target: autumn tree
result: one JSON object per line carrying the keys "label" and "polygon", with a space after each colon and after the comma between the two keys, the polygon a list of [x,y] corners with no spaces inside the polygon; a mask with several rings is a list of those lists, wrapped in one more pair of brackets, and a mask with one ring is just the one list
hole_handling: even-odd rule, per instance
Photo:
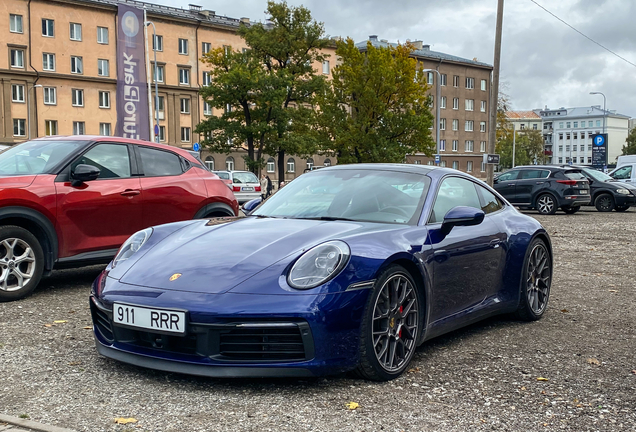
{"label": "autumn tree", "polygon": [[635,128],[630,131],[630,132],[627,138],[626,139],[626,143],[622,148],[622,155],[632,155],[636,154],[636,128]]}
{"label": "autumn tree", "polygon": [[334,153],[340,163],[385,162],[403,162],[407,154],[424,153],[430,156],[434,153],[435,145],[431,131],[434,120],[431,111],[431,100],[428,96],[425,75],[417,70],[417,61],[410,56],[413,48],[410,44],[377,48],[368,42],[365,53],[358,49],[351,38],[337,42],[336,54],[341,62],[333,69],[332,86],[318,97],[319,105],[317,128],[322,149]]}

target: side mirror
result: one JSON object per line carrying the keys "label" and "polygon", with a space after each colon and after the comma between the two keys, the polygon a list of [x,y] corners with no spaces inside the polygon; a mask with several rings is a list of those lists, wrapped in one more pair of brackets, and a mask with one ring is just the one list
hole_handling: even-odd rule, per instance
{"label": "side mirror", "polygon": [[261,198],[256,198],[254,199],[249,201],[245,203],[241,206],[241,208],[246,215],[249,215],[257,206],[261,204],[262,200]]}
{"label": "side mirror", "polygon": [[461,206],[457,206],[448,211],[444,218],[441,229],[443,235],[448,235],[454,226],[471,226],[480,224],[484,220],[485,214],[482,210],[473,207]]}
{"label": "side mirror", "polygon": [[97,179],[101,171],[96,167],[91,165],[83,164],[78,164],[75,168],[71,173],[71,178],[74,184],[79,184],[87,181],[91,181]]}

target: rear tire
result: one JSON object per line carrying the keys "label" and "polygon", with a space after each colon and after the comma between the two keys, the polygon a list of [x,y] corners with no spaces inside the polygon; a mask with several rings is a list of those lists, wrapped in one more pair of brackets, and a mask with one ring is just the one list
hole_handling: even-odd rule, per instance
{"label": "rear tire", "polygon": [[626,211],[631,207],[628,205],[624,206],[615,206],[614,210],[618,212],[624,212]]}
{"label": "rear tire", "polygon": [[579,211],[581,207],[580,206],[576,206],[570,207],[571,206],[566,206],[561,209],[567,214],[573,214]]}
{"label": "rear tire", "polygon": [[598,196],[595,200],[595,205],[596,209],[600,212],[611,212],[615,208],[615,204],[614,199],[610,194],[603,193]]}
{"label": "rear tire", "polygon": [[393,265],[386,270],[376,282],[368,300],[361,327],[360,350],[360,359],[356,371],[358,375],[369,380],[382,381],[391,380],[400,376],[408,366],[415,352],[422,329],[423,323],[423,296],[410,274],[402,267],[398,265]]}
{"label": "rear tire", "polygon": [[551,255],[544,241],[537,238],[532,241],[528,247],[524,261],[520,284],[520,298],[518,308],[515,314],[516,318],[526,321],[535,321],[541,318],[546,310],[550,292],[552,277],[553,264]]}
{"label": "rear tire", "polygon": [[44,256],[42,248],[36,237],[26,229],[16,226],[1,226],[0,231],[0,302],[9,301],[21,299],[29,295],[39,283],[43,272],[44,264]]}
{"label": "rear tire", "polygon": [[536,203],[536,208],[540,214],[547,215],[554,215],[557,210],[557,204],[556,200],[553,195],[548,193],[544,193],[537,198]]}

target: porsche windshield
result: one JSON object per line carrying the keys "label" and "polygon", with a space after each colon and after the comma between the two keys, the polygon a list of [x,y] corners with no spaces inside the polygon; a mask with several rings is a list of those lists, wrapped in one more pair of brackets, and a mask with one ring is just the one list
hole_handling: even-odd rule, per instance
{"label": "porsche windshield", "polygon": [[86,143],[86,141],[62,141],[54,140],[52,141],[30,141],[12,147],[0,153],[0,176],[33,175],[40,174],[48,171],[69,155],[73,151]]}
{"label": "porsche windshield", "polygon": [[430,182],[426,175],[391,171],[378,171],[354,169],[317,170],[301,176],[284,187],[257,209],[252,215],[263,217],[277,217],[303,219],[346,220],[404,224],[417,222]]}

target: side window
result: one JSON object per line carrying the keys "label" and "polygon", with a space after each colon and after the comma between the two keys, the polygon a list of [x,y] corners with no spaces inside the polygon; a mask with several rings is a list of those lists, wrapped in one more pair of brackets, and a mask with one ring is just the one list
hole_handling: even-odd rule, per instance
{"label": "side window", "polygon": [[519,179],[521,180],[528,179],[537,179],[542,177],[543,170],[533,169],[528,169],[526,170],[521,170],[519,175]]}
{"label": "side window", "polygon": [[179,156],[171,152],[154,149],[148,147],[138,146],[139,149],[144,176],[148,177],[155,176],[170,176],[179,175],[183,173],[182,165]]}
{"label": "side window", "polygon": [[503,204],[495,195],[485,188],[481,186],[477,185],[476,187],[478,191],[481,196],[483,205],[482,204],[481,209],[487,214],[495,212],[503,208]]}
{"label": "side window", "polygon": [[498,181],[508,181],[517,179],[519,172],[518,170],[513,170],[506,172],[498,176]]}
{"label": "side window", "polygon": [[465,179],[457,177],[449,177],[443,180],[440,186],[429,222],[434,223],[443,222],[445,214],[453,208],[459,206],[464,206],[473,207],[478,209],[482,208],[474,183]]}
{"label": "side window", "polygon": [[128,150],[128,146],[119,144],[99,144],[78,158],[71,166],[71,171],[74,171],[76,166],[80,164],[85,164],[94,166],[100,169],[99,179],[126,178],[131,176],[130,159]]}
{"label": "side window", "polygon": [[613,179],[619,179],[621,180],[626,179],[630,179],[631,177],[632,166],[626,166],[619,169],[612,174]]}

